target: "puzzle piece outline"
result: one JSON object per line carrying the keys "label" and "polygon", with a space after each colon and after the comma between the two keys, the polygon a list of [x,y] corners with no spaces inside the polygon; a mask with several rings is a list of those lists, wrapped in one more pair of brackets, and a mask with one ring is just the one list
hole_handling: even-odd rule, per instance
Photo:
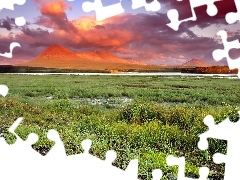
{"label": "puzzle piece outline", "polygon": [[224,49],[217,49],[212,52],[213,59],[217,60],[215,61],[220,61],[224,58],[228,59],[227,60],[228,65],[230,70],[238,68],[239,69],[238,76],[240,79],[240,57],[236,59],[232,60],[234,59],[230,58],[229,51],[232,49],[236,49],[240,48],[240,43],[238,39],[231,41],[227,41],[228,36],[226,30],[221,30],[219,31],[218,31],[217,35],[221,37],[223,46],[224,46]]}
{"label": "puzzle piece outline", "polygon": [[[204,123],[207,127],[208,125],[208,130],[205,132],[199,135],[199,141],[198,145],[199,149],[204,150],[208,149],[208,138],[212,138],[222,140],[226,140],[227,142],[227,154],[215,153],[213,156],[213,160],[215,164],[225,163],[225,167],[224,180],[229,180],[236,179],[239,175],[238,171],[239,171],[238,165],[240,161],[239,155],[240,149],[240,144],[238,138],[235,138],[240,136],[239,127],[240,129],[240,119],[236,122],[231,122],[229,118],[227,118],[223,121],[221,123],[215,124],[213,116],[209,115],[204,118]],[[226,129],[230,129],[227,133],[223,133]],[[239,116],[240,115],[240,111],[238,111]]]}
{"label": "puzzle piece outline", "polygon": [[238,21],[240,22],[240,1],[238,0],[234,0],[237,10],[237,12],[230,12],[227,14],[226,14],[225,18],[228,24],[232,24]]}
{"label": "puzzle piece outline", "polygon": [[185,157],[174,157],[173,155],[169,155],[166,160],[168,165],[171,166],[176,166],[180,167],[178,169],[178,174],[177,176],[178,180],[208,180],[209,170],[209,168],[205,167],[200,167],[199,172],[199,177],[198,179],[194,179],[186,177],[185,176]]}
{"label": "puzzle piece outline", "polygon": [[[115,177],[114,179],[119,180],[125,179],[132,180],[137,180],[138,176],[138,159],[131,160],[125,171],[112,165],[115,160],[117,156],[115,151],[111,150],[107,151],[105,160],[102,160],[88,153],[91,146],[92,141],[88,139],[82,140],[82,147],[84,151],[83,153],[72,155],[67,155],[65,149],[64,145],[57,131],[53,129],[49,130],[47,134],[47,138],[55,143],[49,152],[44,156],[40,154],[35,150],[31,146],[38,141],[38,135],[34,133],[30,133],[26,141],[22,140],[15,132],[16,129],[20,124],[23,120],[23,117],[19,117],[8,130],[11,133],[16,137],[16,141],[14,144],[10,145],[6,142],[4,137],[0,137],[0,155],[1,163],[4,164],[2,170],[11,165],[15,161],[21,161],[23,168],[24,166],[22,161],[29,163],[34,159],[34,165],[29,167],[32,173],[37,173],[43,164],[45,172],[42,177],[40,174],[37,178],[39,180],[45,177],[45,174],[47,175],[48,179],[59,178],[69,178],[69,172],[72,179],[76,179],[79,175],[79,170],[84,177],[83,179],[87,179],[92,180],[98,178],[107,180],[111,180]],[[5,177],[9,173],[8,179],[12,180],[19,176],[24,174],[25,180],[32,179],[32,175],[26,175],[21,167],[16,169],[17,175],[11,174],[9,171],[13,171],[11,169],[0,174]],[[55,170],[60,173],[57,175],[51,172]],[[159,177],[159,173],[155,172],[155,176]],[[74,164],[74,166],[68,165],[69,164]],[[113,172],[115,173],[108,173]]]}
{"label": "puzzle piece outline", "polygon": [[106,19],[114,16],[119,15],[125,12],[125,11],[122,6],[121,3],[122,0],[118,3],[107,6],[103,6],[101,0],[94,0],[94,2],[88,2],[90,1],[85,2],[82,4],[82,8],[84,12],[88,12],[95,11],[96,15],[96,20],[98,21],[102,21]]}
{"label": "puzzle piece outline", "polygon": [[0,11],[3,9],[14,10],[14,6],[15,4],[18,5],[24,5],[26,2],[26,0],[10,0],[6,1],[2,1],[0,4]]}
{"label": "puzzle piece outline", "polygon": [[[24,5],[26,2],[26,0],[9,0],[7,1],[2,1],[0,4],[0,12],[3,8],[4,9],[14,10],[14,6],[15,4],[18,5]],[[21,47],[21,45],[17,42],[12,42],[9,47],[10,51],[11,52],[0,53],[0,56],[7,58],[9,58],[9,59],[13,57],[13,49],[17,47]],[[22,16],[18,17],[16,17],[15,20],[15,24],[20,27],[25,25],[26,23],[26,19]]]}
{"label": "puzzle piece outline", "polygon": [[200,7],[206,5],[207,5],[207,14],[210,16],[215,16],[217,14],[218,10],[216,6],[213,4],[216,2],[223,1],[221,0],[203,0],[199,1],[193,0],[189,0],[191,5],[192,17],[185,19],[179,21],[179,14],[177,10],[176,9],[172,9],[167,12],[167,15],[170,21],[171,22],[166,25],[176,31],[178,31],[180,24],[181,24],[188,21],[196,21],[197,19],[196,13],[195,12],[195,8]]}
{"label": "puzzle piece outline", "polygon": [[12,42],[10,45],[9,50],[10,48],[10,52],[0,53],[0,56],[8,58],[12,58],[13,56],[13,50],[17,47],[21,47],[21,45],[20,44],[16,42]]}
{"label": "puzzle piece outline", "polygon": [[160,10],[161,8],[161,4],[157,1],[159,0],[154,0],[150,3],[147,3],[146,0],[132,0],[132,9],[135,9],[133,10],[143,7],[145,7],[145,10],[148,11],[156,12]]}
{"label": "puzzle piece outline", "polygon": [[6,97],[9,91],[9,89],[6,85],[2,85],[1,83],[0,88],[0,95],[4,97]]}

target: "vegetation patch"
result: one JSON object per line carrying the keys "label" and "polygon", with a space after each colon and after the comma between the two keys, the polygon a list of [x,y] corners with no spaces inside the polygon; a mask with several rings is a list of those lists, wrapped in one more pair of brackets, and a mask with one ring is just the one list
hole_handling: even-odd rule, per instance
{"label": "vegetation patch", "polygon": [[[185,156],[186,160],[186,174],[190,177],[198,177],[198,168],[207,165],[211,170],[210,177],[218,178],[223,176],[224,164],[217,165],[212,162],[212,155],[217,152],[226,153],[226,142],[214,139],[209,140],[209,150],[201,151],[197,148],[198,136],[208,129],[203,122],[204,117],[210,114],[215,118],[215,122],[219,123],[229,117],[232,122],[238,121],[239,101],[239,80],[231,79],[218,79],[207,77],[201,79],[185,77],[164,78],[166,77],[114,76],[66,76],[62,75],[44,76],[0,75],[1,83],[8,85],[10,92],[6,98],[0,98],[0,132],[3,132],[10,144],[15,142],[15,137],[6,131],[18,117],[24,117],[24,122],[16,129],[19,136],[26,140],[29,133],[33,132],[39,134],[40,140],[33,146],[37,151],[43,154],[47,153],[54,143],[46,138],[47,131],[53,128],[59,132],[68,154],[82,153],[81,142],[86,138],[90,138],[93,142],[91,153],[104,160],[106,152],[110,149],[116,150],[118,157],[113,165],[125,169],[131,159],[139,158],[139,179],[150,180],[152,169],[161,168],[164,172],[164,180],[177,175],[177,167],[169,167],[166,163],[166,157],[171,154],[178,157]],[[131,87],[130,84],[139,84],[140,81],[147,88]],[[173,89],[174,86],[189,87],[184,89]],[[92,103],[92,100],[100,100],[101,103]],[[123,103],[122,99],[128,99],[127,103]],[[109,107],[111,103],[119,105]],[[106,100],[110,104],[104,103]]]}

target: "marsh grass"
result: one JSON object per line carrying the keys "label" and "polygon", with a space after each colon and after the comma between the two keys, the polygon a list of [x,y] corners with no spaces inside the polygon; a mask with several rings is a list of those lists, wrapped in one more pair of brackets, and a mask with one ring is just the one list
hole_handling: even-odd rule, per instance
{"label": "marsh grass", "polygon": [[[209,150],[201,151],[197,149],[198,136],[208,129],[203,123],[204,117],[210,114],[215,118],[215,122],[219,123],[228,117],[235,123],[239,118],[238,112],[239,93],[240,87],[237,80],[205,78],[201,79],[185,77],[175,77],[170,79],[165,77],[158,77],[96,76],[60,76],[38,76],[0,75],[1,83],[9,86],[10,90],[9,95],[5,98],[0,98],[0,118],[1,124],[0,131],[5,132],[8,143],[14,143],[15,137],[8,133],[7,128],[21,115],[25,119],[16,131],[25,140],[30,132],[38,133],[40,139],[33,148],[45,155],[53,145],[46,137],[47,131],[53,128],[58,131],[65,145],[67,154],[76,154],[82,152],[81,141],[89,137],[93,142],[91,153],[104,160],[106,151],[112,149],[119,155],[114,164],[124,170],[131,159],[139,158],[139,177],[143,179],[151,179],[151,173],[154,168],[161,168],[164,172],[164,179],[168,179],[171,174],[176,175],[178,167],[169,167],[166,163],[166,155],[185,156],[186,160],[186,175],[198,178],[198,168],[207,165],[211,171],[210,177],[223,176],[224,164],[217,165],[212,162],[212,156],[215,152],[226,153],[226,141],[209,139]],[[88,102],[74,101],[73,97],[84,98],[109,98],[116,103],[118,98],[127,97],[133,99],[133,102],[114,106],[110,104],[94,105]],[[52,96],[50,100],[45,97]]]}

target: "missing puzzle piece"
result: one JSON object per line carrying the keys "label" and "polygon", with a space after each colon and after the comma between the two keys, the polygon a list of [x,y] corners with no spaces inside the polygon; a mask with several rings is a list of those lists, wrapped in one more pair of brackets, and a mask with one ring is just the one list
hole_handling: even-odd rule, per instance
{"label": "missing puzzle piece", "polygon": [[[14,10],[14,4],[21,5],[25,4],[26,0],[9,0],[7,1],[2,1],[0,4],[0,11],[5,8],[5,9]],[[12,58],[13,56],[12,52],[15,47],[21,47],[21,45],[17,42],[12,42],[10,45],[9,50],[10,48],[10,52],[0,53],[0,56],[8,58]],[[24,26],[26,23],[26,19],[23,17],[19,17],[15,18],[15,24],[18,26]]]}
{"label": "missing puzzle piece", "polygon": [[4,9],[5,7],[5,9],[14,10],[14,4],[21,5],[25,4],[26,0],[4,0],[6,1],[1,1],[0,6],[0,10]]}
{"label": "missing puzzle piece", "polygon": [[235,1],[236,9],[237,7],[237,12],[232,12],[227,14],[226,17],[225,17],[228,24],[232,24],[236,22],[236,21],[240,21],[240,1],[238,0],[233,0]]}
{"label": "missing puzzle piece", "polygon": [[146,0],[132,0],[132,9],[137,9],[141,7],[145,7],[146,12],[147,11],[151,11],[155,12],[160,10],[161,8],[161,6],[159,2],[157,1],[159,0],[155,0],[150,3],[147,3]]}
{"label": "missing puzzle piece", "polygon": [[185,158],[183,157],[178,158],[171,155],[167,157],[167,164],[170,166],[176,166],[180,167],[178,169],[178,177],[177,175],[178,180],[208,180],[209,168],[205,167],[201,167],[199,170],[199,177],[198,179],[194,179],[186,177],[185,176]]}
{"label": "missing puzzle piece", "polygon": [[3,95],[1,96],[6,97],[8,93],[9,89],[6,85],[0,85],[0,95]]}
{"label": "missing puzzle piece", "polygon": [[119,15],[125,12],[121,4],[121,0],[120,1],[119,3],[107,6],[104,7],[101,1],[102,0],[96,0],[93,2],[84,2],[82,6],[83,11],[88,12],[95,11],[96,13],[96,19],[97,21],[101,21],[114,16]]}
{"label": "missing puzzle piece", "polygon": [[[111,179],[120,180],[138,180],[138,159],[131,160],[125,171],[112,165],[116,158],[117,157],[116,152],[111,150],[107,152],[105,160],[100,159],[90,154],[89,151],[91,147],[92,141],[87,139],[82,142],[82,146],[85,152],[79,154],[67,156],[63,143],[57,131],[53,130],[48,131],[47,136],[48,139],[55,142],[55,144],[46,156],[43,156],[33,149],[32,145],[38,141],[38,135],[31,133],[28,137],[26,141],[22,140],[16,133],[15,131],[24,118],[18,118],[8,130],[11,133],[16,136],[16,142],[10,146],[2,136],[0,139],[0,161],[1,177],[11,180],[18,179],[22,179],[29,180],[33,178],[32,175],[38,175],[34,179],[40,180],[45,179],[72,179],[93,180],[98,179],[103,180],[113,180]],[[162,175],[158,171],[154,171],[153,176],[156,178],[153,180],[157,180]],[[14,166],[14,173],[11,173],[13,170],[12,166]],[[40,170],[42,173],[38,173]]]}
{"label": "missing puzzle piece", "polygon": [[[225,156],[225,154],[217,153],[213,155],[213,160],[215,164],[225,163],[225,167],[224,180],[229,180],[238,179],[239,175],[239,164],[240,160],[239,156],[240,148],[239,138],[240,134],[239,127],[240,129],[240,121],[235,122],[231,122],[228,118],[221,122],[217,124],[215,124],[214,119],[211,115],[205,116],[204,123],[207,127],[208,125],[208,130],[199,136],[200,139],[198,145],[199,149],[204,150],[208,149],[208,139],[210,138],[227,141],[227,152]],[[240,115],[240,112],[237,113]]]}
{"label": "missing puzzle piece", "polygon": [[223,1],[221,0],[200,0],[202,1],[194,0],[189,0],[189,1],[191,5],[192,17],[179,21],[179,14],[177,10],[176,9],[172,9],[168,11],[167,15],[170,21],[171,22],[167,24],[169,27],[176,31],[178,30],[181,23],[189,21],[196,21],[197,19],[196,14],[194,9],[197,7],[200,7],[204,5],[207,5],[207,14],[210,16],[215,16],[217,14],[218,10],[214,3],[218,1]]}
{"label": "missing puzzle piece", "polygon": [[13,49],[16,47],[21,47],[21,45],[20,44],[16,42],[12,42],[10,45],[10,52],[0,53],[0,56],[8,58],[12,58],[13,57],[13,53],[12,55],[13,52]]}
{"label": "missing puzzle piece", "polygon": [[[232,49],[239,49],[240,47],[240,45],[239,40],[230,41],[227,41],[227,36],[228,38],[227,32],[224,30],[222,30],[218,32],[217,35],[221,36],[224,48],[225,49],[218,49],[214,51],[213,51],[212,55],[215,60],[218,61],[223,60],[221,59],[226,58],[229,66],[230,70],[238,68],[239,71],[240,69],[240,57],[234,60],[230,58],[229,51]],[[238,77],[240,77],[240,70],[238,73]]]}

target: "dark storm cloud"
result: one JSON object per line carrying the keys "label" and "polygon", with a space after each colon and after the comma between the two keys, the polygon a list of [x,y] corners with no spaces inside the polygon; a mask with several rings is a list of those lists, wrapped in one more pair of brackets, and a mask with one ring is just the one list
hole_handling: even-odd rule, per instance
{"label": "dark storm cloud", "polygon": [[0,27],[3,28],[7,29],[8,31],[12,30],[13,27],[15,27],[15,19],[13,18],[6,17],[6,19],[1,19],[0,22]]}

